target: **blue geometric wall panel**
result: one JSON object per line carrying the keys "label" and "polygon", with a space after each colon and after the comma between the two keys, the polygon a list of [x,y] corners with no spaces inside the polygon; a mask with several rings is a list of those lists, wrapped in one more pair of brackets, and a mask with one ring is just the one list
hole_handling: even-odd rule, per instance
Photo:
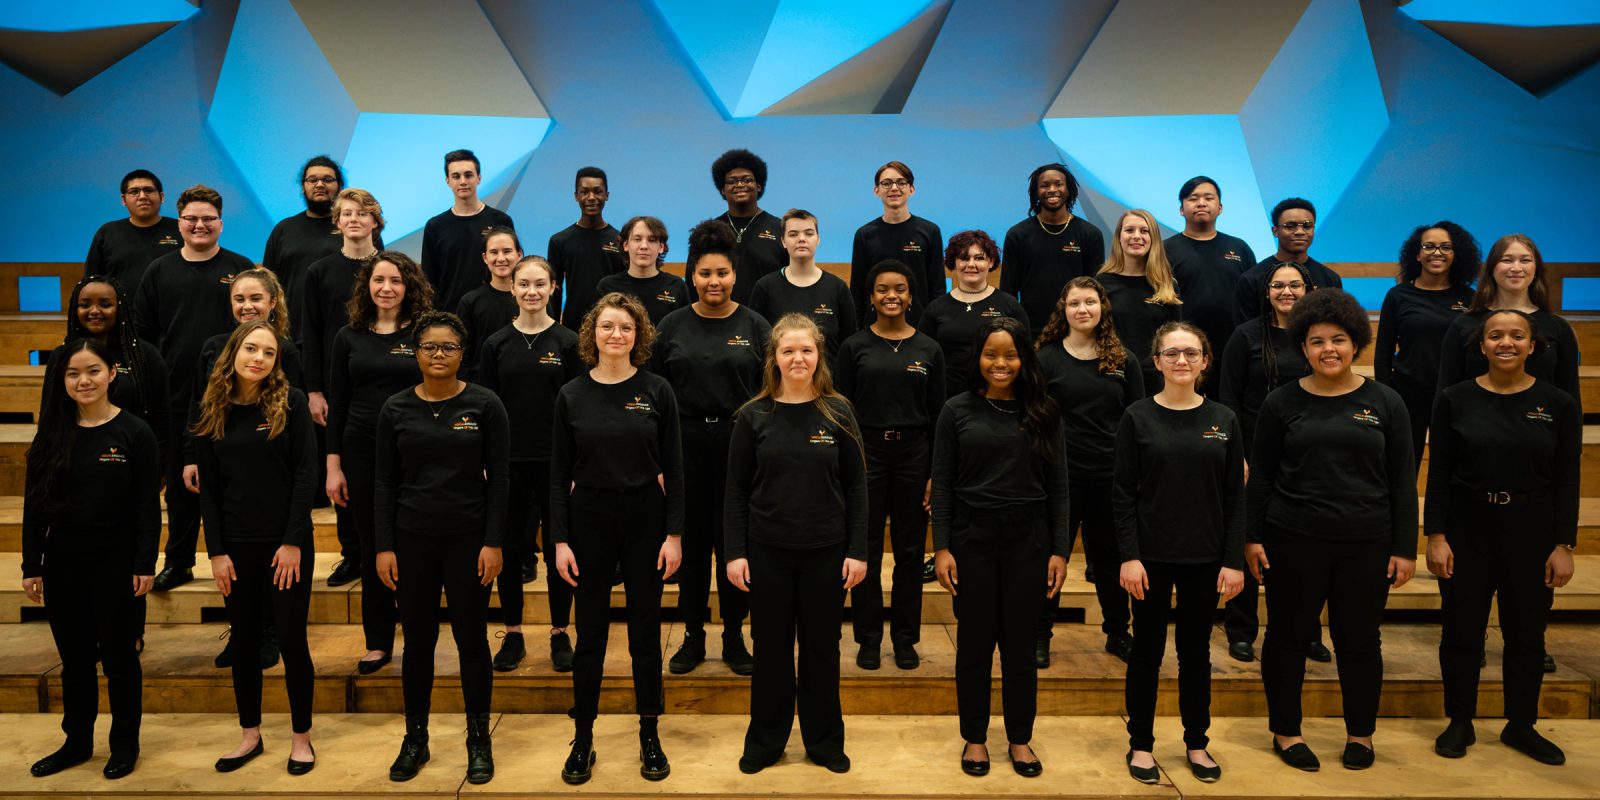
{"label": "blue geometric wall panel", "polygon": [[86,2],[62,2],[58,0],[8,0],[0,5],[0,60],[58,95],[67,94],[198,11],[197,6],[183,0],[90,0]]}
{"label": "blue geometric wall panel", "polygon": [[1531,94],[1542,97],[1574,76],[1600,62],[1600,4],[1591,0],[1528,0],[1524,2],[1501,2],[1497,0],[1414,0],[1400,9]]}

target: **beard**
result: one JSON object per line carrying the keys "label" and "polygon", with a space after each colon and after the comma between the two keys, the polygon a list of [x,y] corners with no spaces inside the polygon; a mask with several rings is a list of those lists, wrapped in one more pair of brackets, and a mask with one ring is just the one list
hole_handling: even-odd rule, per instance
{"label": "beard", "polygon": [[308,197],[305,200],[305,205],[309,213],[315,216],[327,216],[331,215],[333,204],[333,200],[314,200]]}

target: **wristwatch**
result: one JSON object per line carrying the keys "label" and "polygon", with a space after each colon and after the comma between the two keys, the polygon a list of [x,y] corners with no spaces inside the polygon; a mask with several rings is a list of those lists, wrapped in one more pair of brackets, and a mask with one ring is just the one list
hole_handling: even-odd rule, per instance
{"label": "wristwatch", "polygon": [[1575,553],[1577,545],[1573,544],[1569,544],[1561,543],[1555,546],[1564,549],[1570,553]]}

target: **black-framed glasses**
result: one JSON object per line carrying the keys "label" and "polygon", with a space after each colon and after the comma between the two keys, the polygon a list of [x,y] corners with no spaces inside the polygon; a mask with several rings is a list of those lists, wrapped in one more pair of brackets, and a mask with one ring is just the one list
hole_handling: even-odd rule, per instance
{"label": "black-framed glasses", "polygon": [[122,193],[127,196],[155,196],[162,193],[154,187],[131,187]]}
{"label": "black-framed glasses", "polygon": [[1288,231],[1309,231],[1313,230],[1315,226],[1315,222],[1297,221],[1281,222],[1278,227]]}
{"label": "black-framed glasses", "polygon": [[724,179],[724,185],[729,187],[745,185],[756,185],[756,179],[752,176],[730,176]]}
{"label": "black-framed glasses", "polygon": [[1280,292],[1285,290],[1302,291],[1306,288],[1306,283],[1299,281],[1284,282],[1279,281],[1268,284],[1268,288],[1274,292]]}
{"label": "black-framed glasses", "polygon": [[418,345],[417,349],[421,352],[427,355],[433,355],[437,353],[442,353],[446,355],[455,355],[461,353],[464,349],[461,344],[453,342],[426,342]]}
{"label": "black-framed glasses", "polygon": [[307,177],[303,178],[303,183],[310,185],[337,185],[339,181],[336,177],[328,176],[320,176],[318,177]]}
{"label": "black-framed glasses", "polygon": [[1182,349],[1173,348],[1160,351],[1161,358],[1167,363],[1175,364],[1183,360],[1189,363],[1196,363],[1204,356],[1201,350],[1192,348]]}
{"label": "black-framed glasses", "polygon": [[204,216],[190,215],[181,215],[178,219],[192,226],[203,223],[208,225],[216,223],[220,220],[220,216],[208,215]]}
{"label": "black-framed glasses", "polygon": [[882,179],[877,182],[877,186],[882,189],[886,190],[894,188],[904,189],[911,185],[910,182],[904,179]]}
{"label": "black-framed glasses", "polygon": [[1453,252],[1453,244],[1448,242],[1442,243],[1425,243],[1420,244],[1421,251],[1426,252],[1441,252],[1446,253]]}

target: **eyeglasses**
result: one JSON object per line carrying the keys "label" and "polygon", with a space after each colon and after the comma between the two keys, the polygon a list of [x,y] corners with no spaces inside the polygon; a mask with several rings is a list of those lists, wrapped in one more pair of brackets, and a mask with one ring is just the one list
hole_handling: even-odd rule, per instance
{"label": "eyeglasses", "polygon": [[728,187],[746,185],[756,185],[756,179],[752,176],[731,176],[724,179],[724,185]]}
{"label": "eyeglasses", "polygon": [[183,215],[178,218],[191,226],[194,226],[202,223],[208,225],[213,224],[219,221],[221,217],[210,215],[205,216]]}
{"label": "eyeglasses", "polygon": [[123,192],[124,195],[137,197],[146,195],[153,196],[160,194],[159,190],[153,187],[132,187]]}
{"label": "eyeglasses", "polygon": [[462,345],[458,343],[448,342],[442,343],[428,342],[417,345],[417,349],[421,352],[430,356],[441,352],[447,355],[454,355],[459,353],[464,349]]}
{"label": "eyeglasses", "polygon": [[1197,363],[1203,356],[1203,352],[1198,349],[1174,349],[1161,350],[1159,354],[1164,362],[1173,364],[1178,363],[1182,360],[1191,363]]}
{"label": "eyeglasses", "polygon": [[1268,288],[1274,292],[1281,292],[1285,290],[1302,291],[1306,288],[1306,284],[1300,281],[1284,282],[1279,281],[1268,284]]}
{"label": "eyeglasses", "polygon": [[904,189],[912,184],[904,179],[882,179],[877,182],[877,186],[882,189],[886,190],[894,188]]}
{"label": "eyeglasses", "polygon": [[1448,253],[1453,251],[1453,244],[1448,242],[1443,243],[1423,243],[1419,246],[1422,252],[1437,252]]}
{"label": "eyeglasses", "polygon": [[1315,225],[1315,222],[1308,222],[1290,221],[1281,223],[1277,226],[1286,231],[1312,231]]}
{"label": "eyeglasses", "polygon": [[309,177],[303,178],[303,183],[310,185],[337,185],[339,181],[336,177],[326,176],[320,177]]}

